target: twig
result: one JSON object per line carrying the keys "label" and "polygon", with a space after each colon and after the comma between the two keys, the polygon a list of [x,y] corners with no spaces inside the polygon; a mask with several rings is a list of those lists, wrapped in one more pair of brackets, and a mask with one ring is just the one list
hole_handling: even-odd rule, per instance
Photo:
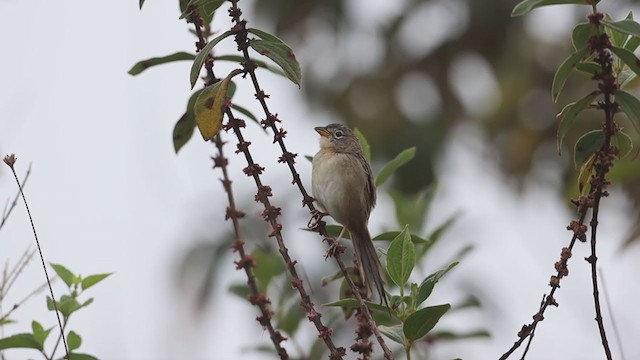
{"label": "twig", "polygon": [[[0,318],[0,322],[7,319],[11,314],[13,312],[16,310],[32,297],[39,293],[40,292],[46,289],[47,285],[47,283],[46,282],[34,290],[17,303],[13,305],[11,309],[1,317]],[[58,276],[54,276],[51,280],[51,282],[55,282]]]}
{"label": "twig", "polygon": [[243,212],[237,210],[232,189],[232,182],[229,178],[227,168],[227,160],[224,156],[223,149],[223,142],[219,134],[213,139],[218,152],[217,156],[213,158],[214,162],[214,167],[220,167],[223,174],[222,184],[227,194],[228,204],[225,218],[232,220],[235,237],[235,241],[232,246],[233,250],[238,253],[240,260],[235,262],[238,270],[243,268],[247,277],[247,283],[251,291],[251,296],[248,298],[251,304],[258,306],[262,316],[257,317],[257,321],[269,332],[270,338],[280,358],[284,360],[289,358],[287,351],[281,346],[281,342],[287,339],[277,330],[275,330],[271,322],[273,313],[269,308],[270,301],[267,296],[259,291],[253,271],[255,264],[255,258],[246,255],[239,225],[238,219],[244,216]]}
{"label": "twig", "polygon": [[[282,152],[282,156],[279,158],[278,162],[286,163],[293,177],[293,183],[296,184],[303,197],[303,206],[307,205],[312,215],[315,210],[312,199],[308,194],[301,181],[298,173],[295,168],[295,158],[297,155],[288,151],[283,139],[286,135],[286,130],[277,128],[276,123],[281,121],[270,111],[265,100],[268,96],[261,88],[258,82],[255,72],[255,63],[251,60],[248,50],[249,45],[248,40],[248,33],[246,27],[246,21],[240,19],[242,12],[237,6],[237,0],[231,0],[233,6],[229,11],[232,20],[235,24],[231,31],[235,34],[236,42],[245,59],[243,66],[245,70],[249,75],[254,87],[256,97],[260,103],[265,114],[266,119],[261,122],[265,128],[269,127],[272,131],[274,135],[274,143],[277,142]],[[394,355],[387,347],[367,307],[359,293],[358,289],[353,283],[340,256],[339,252],[335,252],[334,257],[350,286],[380,345],[387,359],[393,359]],[[318,229],[321,235],[328,241],[329,245],[333,243],[324,228],[324,224],[318,227]]]}
{"label": "twig", "polygon": [[277,222],[277,218],[281,211],[281,209],[272,205],[269,199],[272,195],[271,188],[262,183],[260,175],[264,169],[259,164],[255,163],[249,150],[250,142],[245,141],[240,128],[245,126],[243,121],[235,118],[231,110],[227,107],[226,112],[229,121],[225,127],[226,130],[233,129],[238,141],[237,147],[239,152],[243,153],[248,165],[243,171],[248,176],[253,178],[258,190],[255,196],[255,200],[260,202],[264,205],[263,218],[271,225],[272,230],[268,237],[275,237],[280,253],[284,260],[288,270],[292,278],[291,283],[292,287],[298,291],[301,297],[301,306],[305,309],[308,318],[315,326],[320,336],[330,351],[330,359],[334,360],[341,359],[346,353],[345,349],[341,347],[336,347],[331,338],[333,331],[322,323],[320,313],[316,311],[312,302],[304,287],[303,282],[299,276],[295,267],[297,261],[293,261],[288,254],[288,250],[284,243],[281,231],[283,226]]}
{"label": "twig", "polygon": [[7,275],[5,267],[5,273],[3,276],[3,280],[2,284],[0,288],[0,301],[4,300],[10,289],[17,279],[19,275],[23,270],[32,258],[35,253],[35,249],[31,250],[31,244],[25,250],[18,261],[9,273]]}
{"label": "twig", "polygon": [[[4,210],[3,209],[3,214],[2,219],[0,222],[0,229],[2,229],[6,222],[9,216],[15,207],[20,196],[20,191],[18,191],[12,201],[8,208],[6,206]],[[24,187],[30,175],[31,171],[31,164],[29,164],[29,166],[23,179],[22,183],[22,187]]]}
{"label": "twig", "polygon": [[[531,332],[530,336],[529,336],[527,344],[523,353],[520,359],[520,360],[524,360],[530,348],[530,346],[534,337],[535,337],[535,327]],[[544,306],[546,294],[543,294],[542,299],[540,305],[540,310]]]}
{"label": "twig", "polygon": [[[269,332],[271,340],[278,355],[284,360],[289,358],[287,351],[281,346],[281,342],[287,339],[278,330],[274,329],[271,321],[273,313],[269,308],[270,301],[266,296],[259,291],[253,271],[253,267],[255,267],[254,259],[246,254],[240,230],[238,219],[244,216],[243,212],[237,210],[231,184],[233,184],[229,177],[227,167],[228,160],[224,157],[223,148],[224,143],[218,133],[213,140],[218,152],[218,156],[213,157],[214,167],[220,167],[223,174],[222,184],[227,194],[228,204],[225,218],[232,220],[235,238],[232,249],[239,254],[240,260],[235,262],[238,270],[243,268],[247,277],[247,282],[252,295],[248,298],[252,305],[257,305],[262,315],[255,319]],[[196,34],[198,38],[196,45],[198,51],[201,51],[207,43],[206,38],[202,30],[203,22],[197,11],[194,11],[189,20],[194,23]],[[213,61],[206,61],[205,67],[207,71],[209,83],[215,83],[217,79],[213,71]],[[211,53],[207,56],[211,59]]]}
{"label": "twig", "polygon": [[[24,202],[27,213],[30,221],[34,236],[37,247],[40,257],[47,282],[54,307],[55,312],[59,327],[62,335],[63,335],[63,327],[60,318],[57,305],[48,274],[43,254],[40,246],[35,227],[28,205],[27,201],[16,173],[14,167],[14,165],[17,159],[13,153],[4,157],[3,161],[11,168],[13,174]],[[68,347],[66,343],[66,339],[62,336],[64,342],[67,358],[69,358],[69,352]]]}

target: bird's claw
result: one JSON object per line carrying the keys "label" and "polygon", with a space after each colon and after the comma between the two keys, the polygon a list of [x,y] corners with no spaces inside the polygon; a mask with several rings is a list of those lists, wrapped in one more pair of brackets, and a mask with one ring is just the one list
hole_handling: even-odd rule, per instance
{"label": "bird's claw", "polygon": [[340,245],[338,241],[334,241],[329,247],[326,253],[325,254],[325,261],[329,258],[334,256],[338,254],[344,253],[346,249],[344,245]]}
{"label": "bird's claw", "polygon": [[314,209],[311,213],[312,215],[307,225],[308,229],[316,229],[322,220],[322,218],[329,214],[320,211],[316,209]]}

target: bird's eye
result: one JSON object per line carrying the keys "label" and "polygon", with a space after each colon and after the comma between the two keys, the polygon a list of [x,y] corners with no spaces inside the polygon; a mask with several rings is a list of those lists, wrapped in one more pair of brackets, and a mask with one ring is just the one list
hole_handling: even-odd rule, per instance
{"label": "bird's eye", "polygon": [[342,138],[344,134],[343,133],[341,130],[337,130],[334,134],[334,136],[337,140],[338,139]]}

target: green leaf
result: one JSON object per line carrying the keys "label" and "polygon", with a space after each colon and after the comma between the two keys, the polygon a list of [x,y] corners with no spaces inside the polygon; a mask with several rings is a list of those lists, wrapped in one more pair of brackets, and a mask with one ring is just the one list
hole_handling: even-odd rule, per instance
{"label": "green leaf", "polygon": [[560,120],[557,135],[557,144],[558,152],[560,155],[563,141],[566,134],[569,129],[580,112],[589,106],[594,99],[599,95],[599,91],[594,91],[582,98],[576,102],[566,105],[563,109],[557,116]]}
{"label": "green leaf", "polygon": [[227,31],[222,34],[218,36],[210,41],[205,46],[196,56],[192,65],[190,73],[190,81],[192,90],[197,80],[203,65],[207,57],[215,45],[224,39],[233,34],[229,31]]}
{"label": "green leaf", "polygon": [[408,225],[403,230],[391,243],[388,250],[386,264],[388,273],[395,284],[402,288],[406,284],[415,265],[415,250],[409,234]]}
{"label": "green leaf", "polygon": [[459,216],[459,213],[455,213],[446,220],[432,231],[427,237],[427,243],[418,251],[417,259],[421,259],[428,251],[457,220]]}
{"label": "green leaf", "polygon": [[[614,22],[609,19],[601,21],[607,28],[612,29],[624,34],[630,35],[636,37],[640,37],[640,24],[631,19],[627,19],[615,22]],[[615,45],[621,46],[623,45],[621,42]]]}
{"label": "green leaf", "polygon": [[362,132],[357,128],[354,128],[354,132],[362,148],[365,159],[370,162],[371,160],[371,153],[370,146],[366,138]]}
{"label": "green leaf", "polygon": [[640,102],[637,98],[630,94],[622,90],[616,90],[615,95],[615,100],[622,110],[627,116],[632,124],[635,128],[640,134]]}
{"label": "green leaf", "polygon": [[437,323],[442,316],[452,307],[448,304],[434,306],[428,307],[418,310],[409,316],[404,322],[403,329],[405,336],[412,342],[421,338],[427,334]]}
{"label": "green leaf", "polygon": [[631,52],[634,52],[640,45],[640,37],[630,36],[627,41],[624,45],[623,47]]}
{"label": "green leaf", "polygon": [[247,284],[243,283],[237,283],[230,285],[228,289],[231,293],[243,299],[243,300],[247,300],[250,295],[251,295],[251,291]]}
{"label": "green leaf", "polygon": [[17,321],[10,319],[6,318],[1,320],[0,321],[0,326],[3,326],[7,324],[14,323]]}
{"label": "green leaf", "polygon": [[[334,302],[323,304],[322,306],[334,307],[338,307],[355,308],[359,306],[357,299],[353,298],[348,298],[346,299],[342,299]],[[373,302],[365,301],[365,304],[369,309],[379,311],[384,313],[388,313],[389,309],[384,305],[378,304]]]}
{"label": "green leaf", "polygon": [[416,148],[412,147],[403,151],[399,154],[392,160],[387,163],[378,174],[375,180],[376,187],[377,187],[385,183],[388,178],[399,168],[404,165],[412,159],[415,156]]}
{"label": "green leaf", "polygon": [[393,200],[396,214],[396,219],[399,224],[408,224],[411,232],[421,232],[427,217],[427,212],[431,204],[435,194],[435,190],[436,186],[430,186],[417,194],[405,195],[396,191],[390,191],[389,193]]}
{"label": "green leaf", "polygon": [[615,55],[635,73],[640,76],[640,60],[630,51],[623,48],[616,47],[612,47],[611,50]]}
{"label": "green leaf", "polygon": [[32,327],[33,335],[36,340],[40,345],[40,350],[44,349],[44,344],[48,336],[52,329],[53,328],[50,328],[45,330],[42,325],[38,322],[34,320],[33,322],[32,320]]}
{"label": "green leaf", "polygon": [[477,330],[469,332],[460,333],[448,331],[440,331],[430,334],[437,340],[460,340],[476,338],[487,338],[491,336],[487,330],[481,329],[482,330]]}
{"label": "green leaf", "polygon": [[[378,235],[373,238],[372,240],[377,241],[391,241],[397,237],[401,232],[399,231],[388,231],[390,232],[385,232]],[[426,244],[430,242],[430,240],[426,239],[423,238],[417,235],[412,233],[410,236],[411,237],[411,241],[415,244]]]}
{"label": "green leaf", "polygon": [[82,340],[80,336],[75,332],[74,331],[70,331],[67,337],[67,344],[69,348],[69,351],[73,351],[81,346]]}
{"label": "green leaf", "polygon": [[249,44],[252,48],[259,53],[266,56],[275,62],[284,72],[287,78],[300,87],[302,76],[300,66],[291,48],[280,39],[273,35],[257,29],[251,28],[247,31],[259,37],[263,40],[252,39]]}
{"label": "green leaf", "polygon": [[586,62],[581,62],[577,64],[576,65],[576,70],[587,73],[590,75],[593,75],[601,71],[601,67],[597,63],[589,61],[584,61]]}
{"label": "green leaf", "polygon": [[71,287],[74,283],[76,277],[73,273],[63,266],[58,264],[50,263],[50,264],[59,277],[63,280],[68,287]]}
{"label": "green leaf", "polygon": [[580,49],[587,48],[588,43],[588,39],[592,36],[597,35],[598,31],[597,26],[591,23],[580,23],[573,28],[572,35],[572,41],[573,45],[576,50]]}
{"label": "green leaf", "polygon": [[172,133],[174,149],[176,153],[191,139],[196,124],[194,110],[195,103],[198,97],[203,90],[201,89],[193,93],[189,99],[188,102],[186,111],[178,121],[174,127],[173,134]]}
{"label": "green leaf", "polygon": [[213,14],[226,0],[190,0],[187,5],[185,9],[180,16],[179,19],[183,19],[192,14],[193,12],[198,11],[200,15],[204,18],[207,23],[210,23]]}
{"label": "green leaf", "polygon": [[38,341],[33,334],[27,333],[20,333],[4,338],[0,339],[0,350],[8,349],[13,348],[28,348],[41,350],[42,348],[41,344]]}
{"label": "green leaf", "polygon": [[611,145],[615,147],[617,150],[618,155],[618,159],[622,159],[629,155],[633,147],[632,140],[629,135],[628,135],[622,131],[618,131],[611,139]]}
{"label": "green leaf", "polygon": [[[627,39],[628,35],[621,32],[615,29],[605,25],[604,29],[606,34],[607,34],[612,45],[612,46],[619,47],[623,46]],[[605,14],[602,23],[606,25],[606,22],[612,22],[611,17],[607,14]]]}
{"label": "green leaf", "polygon": [[622,70],[618,76],[618,82],[620,85],[619,89],[620,88],[624,88],[633,80],[637,77],[636,73],[627,68],[626,68]]}
{"label": "green leaf", "polygon": [[576,168],[586,162],[589,157],[600,149],[604,143],[604,133],[600,130],[594,130],[585,134],[579,139],[575,145],[574,152],[574,161]]}
{"label": "green leaf", "polygon": [[416,304],[419,305],[421,304],[429,297],[433,290],[436,283],[445,275],[452,269],[460,263],[458,262],[453,262],[446,267],[436,272],[431,274],[426,278],[423,281],[420,285],[418,290],[418,294],[416,300]]}
{"label": "green leaf", "polygon": [[397,325],[389,326],[379,325],[378,328],[379,331],[393,341],[398,343],[402,345],[406,345],[405,344],[406,339],[405,339],[402,325]]}
{"label": "green leaf", "polygon": [[269,252],[261,249],[257,249],[251,254],[255,259],[256,267],[254,272],[260,291],[266,292],[269,284],[273,278],[283,273],[286,269],[281,257],[277,254],[273,252]]}
{"label": "green leaf", "polygon": [[[260,68],[263,68],[275,74],[286,77],[286,74],[278,67],[272,65],[260,60],[252,59],[253,63]],[[241,64],[245,62],[244,56],[238,55],[222,55],[220,56],[215,56],[214,59],[215,60],[235,62]]]}
{"label": "green leaf", "polygon": [[561,91],[565,83],[568,76],[575,66],[586,56],[588,52],[587,48],[581,48],[572,54],[567,58],[563,62],[559,67],[554,76],[552,87],[552,97],[554,102],[556,102]]}
{"label": "green leaf", "polygon": [[587,4],[587,0],[525,0],[517,4],[512,11],[511,16],[514,17],[521,16],[526,14],[535,8],[551,5],[564,4]]}
{"label": "green leaf", "polygon": [[89,354],[77,353],[72,353],[70,354],[69,355],[69,360],[97,360],[99,359]]}
{"label": "green leaf", "polygon": [[90,275],[83,279],[81,283],[82,290],[86,290],[87,289],[111,275],[113,273],[105,273],[101,274],[98,274]]}
{"label": "green leaf", "polygon": [[225,108],[228,104],[227,100],[229,96],[229,84],[232,77],[238,74],[240,70],[234,70],[224,79],[216,83],[205,88],[200,94],[196,100],[194,107],[194,114],[197,126],[204,140],[208,141],[218,134],[222,127],[222,123],[224,115]]}
{"label": "green leaf", "polygon": [[[259,120],[258,119],[255,115],[245,108],[235,104],[231,104],[231,108],[237,111],[246,116],[257,124],[261,125]],[[266,129],[263,128],[263,129],[266,133]]]}
{"label": "green leaf", "polygon": [[293,336],[296,332],[300,325],[302,320],[305,316],[305,312],[298,302],[294,302],[285,313],[280,312],[281,316],[278,317],[277,328],[281,330],[290,336]]}
{"label": "green leaf", "polygon": [[62,315],[66,318],[68,318],[72,313],[76,311],[82,307],[79,302],[75,299],[67,296],[62,296],[61,299],[58,304],[58,309]]}
{"label": "green leaf", "polygon": [[184,52],[178,52],[171,55],[166,56],[162,57],[156,57],[141,61],[135,64],[127,73],[134,76],[141,73],[145,70],[153,66],[154,66],[171,62],[187,60],[191,60],[195,59],[196,55],[190,53]]}

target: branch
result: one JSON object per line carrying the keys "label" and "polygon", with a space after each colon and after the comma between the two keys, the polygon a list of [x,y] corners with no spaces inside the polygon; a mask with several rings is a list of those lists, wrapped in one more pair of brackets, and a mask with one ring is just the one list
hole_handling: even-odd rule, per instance
{"label": "branch", "polygon": [[[290,359],[287,351],[281,346],[281,342],[287,339],[281,333],[273,327],[272,320],[273,313],[269,307],[270,301],[267,296],[259,291],[253,271],[253,267],[255,267],[255,259],[247,255],[244,246],[244,242],[241,235],[238,219],[244,216],[243,212],[237,210],[231,184],[233,184],[229,177],[227,168],[228,160],[224,157],[223,148],[224,143],[218,133],[213,140],[219,154],[213,157],[214,163],[214,167],[220,167],[223,174],[222,185],[227,195],[228,205],[226,212],[225,219],[231,219],[234,230],[235,240],[232,246],[233,251],[238,253],[240,260],[235,262],[237,270],[244,269],[247,277],[247,283],[251,293],[249,300],[252,305],[256,305],[259,309],[261,314],[256,319],[269,333],[272,342],[277,353],[282,360]],[[202,30],[203,22],[198,13],[194,11],[189,20],[194,23],[198,41],[195,45],[200,52],[207,42]],[[213,70],[213,61],[210,53],[205,65],[208,75],[208,80],[211,84],[217,81]]]}
{"label": "branch", "polygon": [[[5,208],[3,212],[2,220],[0,222],[0,230],[2,229],[11,213],[15,207],[20,196],[20,191],[18,191],[15,196],[8,208],[5,205]],[[22,181],[22,187],[24,187],[30,175],[31,171],[31,164],[29,164],[29,166],[25,175]]]}
{"label": "branch", "polygon": [[[295,158],[297,155],[288,151],[283,139],[286,135],[286,131],[282,128],[278,129],[276,123],[281,121],[270,111],[265,100],[268,96],[261,88],[258,82],[255,72],[255,63],[251,60],[248,50],[249,45],[248,40],[248,33],[246,27],[246,21],[240,19],[242,12],[237,6],[237,0],[232,0],[232,7],[229,11],[230,16],[235,24],[231,31],[235,33],[235,40],[238,45],[238,49],[242,52],[245,59],[243,63],[244,70],[248,73],[250,77],[256,92],[255,96],[260,103],[265,114],[266,119],[261,122],[265,128],[269,127],[272,131],[274,136],[274,143],[277,142],[281,150],[282,154],[278,161],[287,164],[293,177],[293,183],[296,184],[303,197],[303,206],[307,206],[313,215],[315,211],[313,200],[309,195],[301,182],[299,174],[295,168]],[[358,289],[354,284],[349,275],[339,253],[337,251],[334,256],[342,272],[357,300],[362,311],[373,331],[384,353],[386,358],[390,360],[394,358],[393,354],[386,345],[367,307],[359,293]],[[323,223],[319,222],[318,232],[328,241],[329,245],[334,244],[334,239],[327,234]]]}
{"label": "branch", "polygon": [[214,142],[218,151],[218,155],[213,158],[214,162],[214,167],[220,167],[223,174],[222,184],[227,194],[228,204],[225,218],[232,220],[235,237],[235,241],[232,246],[233,251],[238,253],[240,260],[235,262],[237,270],[244,269],[247,277],[247,283],[251,292],[249,299],[252,305],[257,305],[262,315],[255,319],[269,332],[270,338],[280,358],[284,360],[289,358],[287,351],[279,344],[286,339],[278,330],[275,330],[271,322],[273,313],[269,308],[270,301],[266,296],[259,291],[253,271],[253,267],[255,267],[255,258],[246,255],[239,225],[238,219],[244,216],[243,212],[237,210],[231,184],[233,183],[229,178],[227,168],[228,160],[224,157],[223,148],[223,142],[219,134],[214,138]]}

